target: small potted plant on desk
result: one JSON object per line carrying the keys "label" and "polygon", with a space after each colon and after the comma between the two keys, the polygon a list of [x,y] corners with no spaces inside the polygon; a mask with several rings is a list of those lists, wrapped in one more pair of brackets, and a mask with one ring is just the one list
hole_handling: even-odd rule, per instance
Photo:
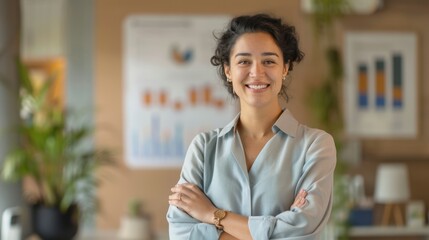
{"label": "small potted plant on desk", "polygon": [[49,99],[54,79],[48,79],[40,83],[31,79],[27,69],[21,63],[20,68],[20,84],[21,120],[18,124],[20,145],[6,154],[1,171],[2,177],[6,180],[14,181],[26,179],[31,181],[36,186],[30,198],[32,214],[31,221],[34,232],[45,240],[70,240],[76,235],[80,218],[89,216],[95,212],[97,208],[96,189],[98,181],[94,173],[99,166],[113,164],[112,154],[106,150],[97,150],[90,146],[89,138],[92,133],[92,128],[84,124],[78,126],[74,121],[72,127],[68,121],[71,116],[58,102]]}
{"label": "small potted plant on desk", "polygon": [[121,224],[120,229],[118,235],[119,239],[126,240],[149,240],[153,239],[153,234],[151,229],[150,220],[149,216],[142,211],[142,205],[140,199],[132,199],[128,204],[128,214],[121,219]]}

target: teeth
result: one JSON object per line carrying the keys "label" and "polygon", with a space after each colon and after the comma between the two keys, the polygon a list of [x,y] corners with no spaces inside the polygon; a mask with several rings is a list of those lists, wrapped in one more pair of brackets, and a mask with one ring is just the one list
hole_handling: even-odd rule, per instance
{"label": "teeth", "polygon": [[248,85],[249,88],[256,89],[262,89],[267,87],[269,85]]}

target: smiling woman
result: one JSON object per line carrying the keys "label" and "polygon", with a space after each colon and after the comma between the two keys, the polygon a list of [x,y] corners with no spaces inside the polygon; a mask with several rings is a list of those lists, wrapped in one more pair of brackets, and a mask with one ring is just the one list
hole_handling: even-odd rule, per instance
{"label": "smiling woman", "polygon": [[276,44],[272,37],[266,33],[246,33],[239,37],[236,42],[234,48],[231,53],[231,61],[229,65],[224,66],[227,79],[232,85],[234,92],[240,99],[241,109],[248,107],[262,107],[266,104],[270,104],[280,109],[278,98],[282,85],[282,82],[288,71],[288,67],[281,57],[282,55],[280,48]]}
{"label": "smiling woman", "polygon": [[188,149],[178,184],[171,188],[172,193],[169,197],[170,207],[167,214],[169,225],[170,239],[287,239],[291,237],[303,237],[299,239],[319,239],[321,232],[329,217],[332,204],[333,174],[336,162],[335,145],[331,136],[326,132],[302,125],[293,117],[291,112],[280,105],[280,96],[288,100],[285,78],[293,69],[293,64],[303,59],[303,53],[299,50],[297,38],[294,27],[284,23],[279,19],[263,14],[251,16],[242,16],[232,19],[226,31],[219,37],[215,54],[211,59],[212,64],[218,67],[218,71],[227,89],[240,103],[240,113],[225,127],[202,133],[195,137]]}

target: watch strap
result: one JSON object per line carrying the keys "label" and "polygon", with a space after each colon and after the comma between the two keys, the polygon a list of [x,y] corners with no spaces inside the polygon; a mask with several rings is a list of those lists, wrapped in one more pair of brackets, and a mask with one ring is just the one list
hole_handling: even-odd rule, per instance
{"label": "watch strap", "polygon": [[222,220],[226,217],[227,213],[227,211],[219,209],[217,209],[214,213],[213,222],[217,229],[219,230],[223,230],[224,227],[223,226],[221,223]]}

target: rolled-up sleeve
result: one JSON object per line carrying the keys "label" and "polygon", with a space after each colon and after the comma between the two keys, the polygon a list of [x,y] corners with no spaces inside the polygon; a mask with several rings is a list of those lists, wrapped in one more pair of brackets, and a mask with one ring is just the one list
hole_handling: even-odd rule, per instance
{"label": "rolled-up sleeve", "polygon": [[336,163],[336,151],[334,142],[331,136],[324,132],[309,140],[310,142],[303,150],[305,151],[302,169],[302,173],[299,178],[296,188],[296,193],[301,189],[306,190],[308,194],[306,198],[307,204],[301,208],[295,207],[276,216],[249,216],[248,225],[253,239],[263,240],[270,239],[298,239],[302,240],[311,239],[317,239],[329,218],[332,206],[333,196],[332,197],[333,175]]}
{"label": "rolled-up sleeve", "polygon": [[[218,240],[220,234],[214,225],[210,224],[202,223],[190,216],[185,212],[174,206],[170,205],[166,216],[169,223],[169,240],[199,240],[203,239],[212,240]],[[185,158],[179,182],[177,183],[192,183],[197,185],[201,190],[203,183],[203,167],[204,165],[203,152],[205,141],[202,133],[194,138],[189,147]]]}

